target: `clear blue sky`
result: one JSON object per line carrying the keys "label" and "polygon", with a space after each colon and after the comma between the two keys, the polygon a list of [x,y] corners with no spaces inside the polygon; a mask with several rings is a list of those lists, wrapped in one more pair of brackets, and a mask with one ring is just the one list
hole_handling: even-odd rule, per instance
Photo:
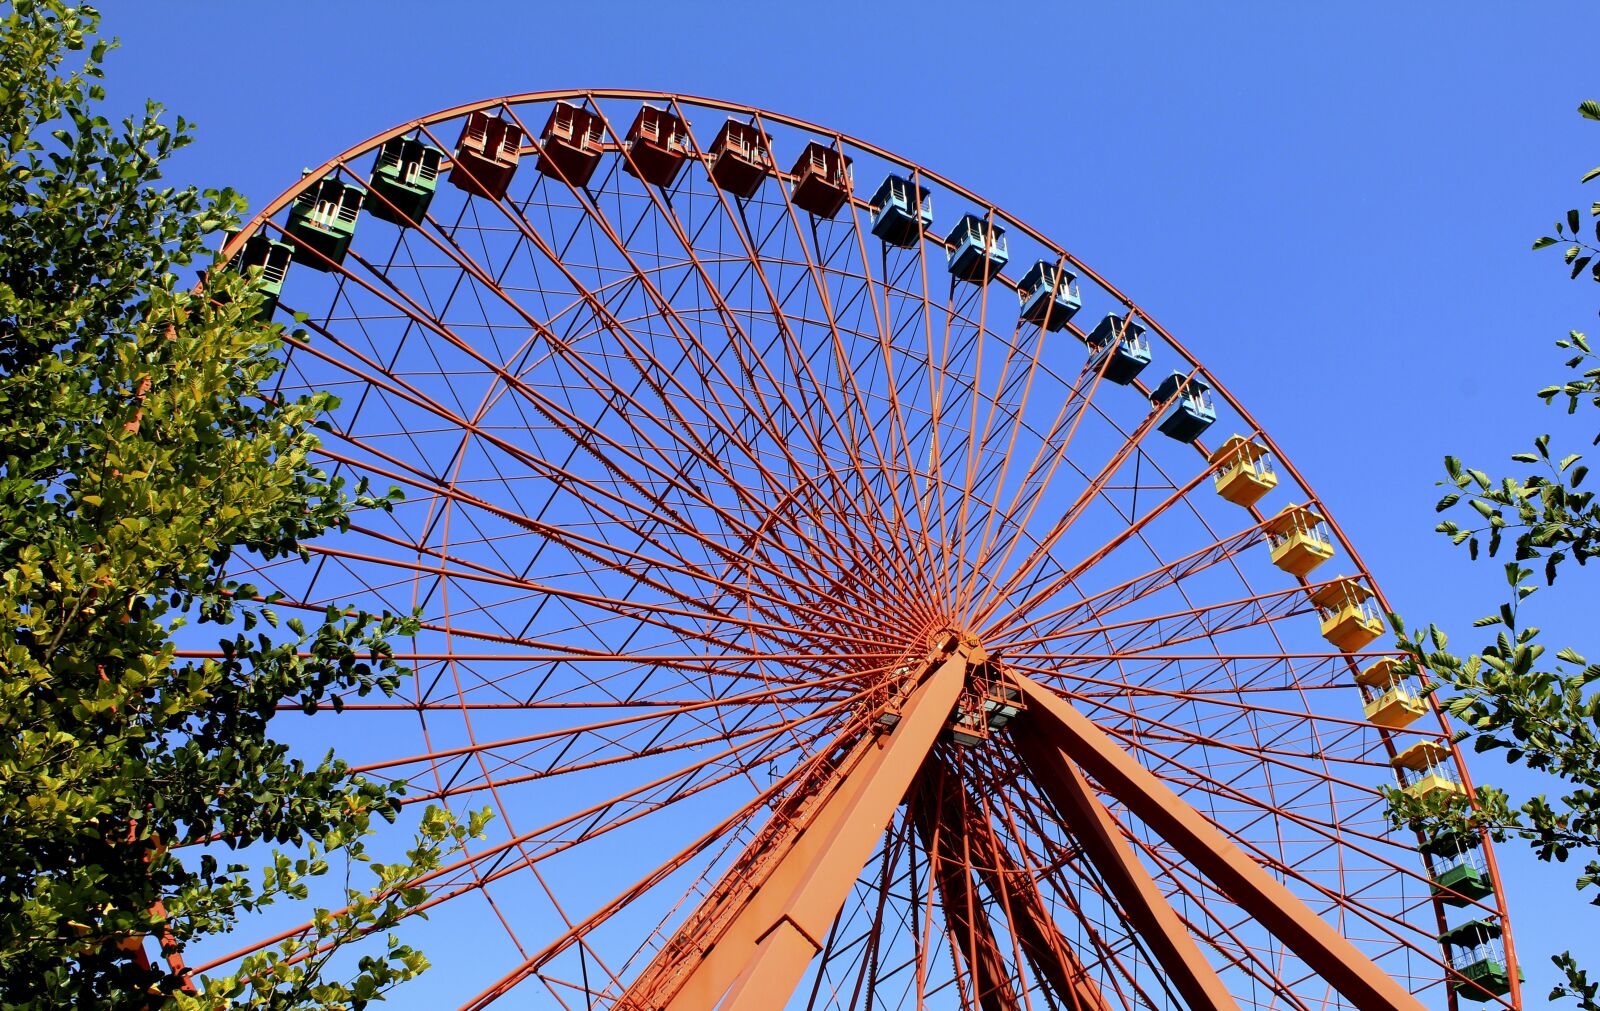
{"label": "clear blue sky", "polygon": [[[1594,432],[1540,407],[1530,392],[1562,375],[1554,338],[1593,325],[1596,288],[1566,282],[1554,255],[1527,248],[1563,209],[1600,196],[1576,178],[1600,159],[1600,128],[1575,116],[1577,101],[1600,94],[1590,48],[1600,23],[1595,3],[1313,4],[1000,4],[390,3],[124,3],[107,10],[107,30],[125,40],[109,78],[118,103],[153,95],[200,125],[200,140],[176,165],[179,181],[232,185],[261,205],[322,160],[389,125],[472,99],[557,87],[638,87],[722,97],[793,114],[871,141],[960,181],[1061,242],[1123,288],[1184,340],[1283,445],[1357,543],[1394,604],[1413,619],[1430,618],[1462,630],[1497,601],[1498,568],[1470,565],[1431,531],[1440,457],[1455,451],[1492,470],[1539,431],[1554,430],[1562,450],[1582,450]],[[1536,1006],[1551,972],[1543,956],[1568,944],[1600,959],[1597,914],[1577,903],[1570,883],[1578,868],[1542,868],[1507,851],[1508,887]],[[1538,612],[1553,638],[1599,654],[1594,573],[1573,571]],[[1479,778],[1496,778],[1499,760],[1476,761]]]}

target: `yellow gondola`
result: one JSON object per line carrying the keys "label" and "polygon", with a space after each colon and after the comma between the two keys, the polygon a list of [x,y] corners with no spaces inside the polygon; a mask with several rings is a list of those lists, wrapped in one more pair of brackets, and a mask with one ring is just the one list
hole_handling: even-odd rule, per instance
{"label": "yellow gondola", "polygon": [[1403,728],[1427,713],[1427,706],[1424,700],[1402,687],[1397,686],[1364,703],[1363,709],[1366,718],[1375,724],[1391,729]]}
{"label": "yellow gondola", "polygon": [[1334,555],[1334,547],[1322,516],[1307,505],[1290,505],[1265,522],[1264,526],[1271,549],[1271,560],[1278,568],[1297,576],[1305,576]]}
{"label": "yellow gondola", "polygon": [[1384,657],[1360,670],[1355,677],[1357,684],[1382,690],[1397,686],[1401,678],[1399,671],[1400,660],[1392,657]]}
{"label": "yellow gondola", "polygon": [[1451,749],[1436,741],[1424,740],[1412,745],[1396,755],[1392,762],[1396,769],[1403,791],[1412,796],[1420,798],[1440,791],[1465,795],[1465,789],[1456,779],[1450,759]]}
{"label": "yellow gondola", "polygon": [[1229,437],[1209,458],[1210,462],[1218,467],[1214,479],[1216,490],[1227,501],[1245,507],[1251,507],[1279,482],[1266,448],[1235,434]]}
{"label": "yellow gondola", "polygon": [[1311,594],[1310,600],[1322,616],[1321,635],[1341,651],[1353,652],[1361,649],[1383,634],[1383,623],[1369,602],[1373,593],[1355,577],[1342,577],[1323,585]]}
{"label": "yellow gondola", "polygon": [[1396,769],[1406,769],[1421,773],[1425,772],[1434,766],[1441,764],[1449,758],[1450,752],[1446,746],[1435,740],[1426,739],[1417,742],[1395,755],[1391,762]]}

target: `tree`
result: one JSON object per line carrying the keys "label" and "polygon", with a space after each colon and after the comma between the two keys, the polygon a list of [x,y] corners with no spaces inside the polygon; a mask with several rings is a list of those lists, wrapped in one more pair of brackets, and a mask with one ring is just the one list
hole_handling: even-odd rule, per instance
{"label": "tree", "polygon": [[[1478,786],[1475,799],[1416,801],[1396,791],[1390,794],[1395,821],[1429,830],[1468,828],[1488,831],[1495,841],[1526,840],[1540,860],[1564,862],[1575,857],[1584,862],[1576,888],[1600,905],[1600,674],[1600,667],[1572,647],[1560,648],[1550,663],[1538,628],[1523,621],[1521,606],[1538,589],[1535,568],[1551,587],[1571,560],[1580,566],[1600,554],[1600,503],[1584,484],[1589,472],[1579,453],[1554,454],[1549,433],[1534,438],[1532,450],[1510,458],[1526,469],[1496,479],[1449,456],[1438,512],[1449,514],[1436,528],[1476,559],[1511,556],[1504,564],[1508,599],[1473,627],[1494,630],[1494,638],[1469,655],[1449,652],[1447,635],[1434,625],[1408,634],[1401,619],[1391,615],[1408,671],[1416,671],[1449,693],[1444,709],[1467,726],[1462,733],[1478,752],[1500,751],[1506,760],[1553,776],[1564,793],[1553,801],[1544,794],[1515,799],[1493,786]],[[1584,333],[1572,331],[1555,345],[1567,355],[1564,365],[1576,375],[1537,392],[1546,405],[1562,404],[1572,416],[1582,407],[1600,408],[1600,363]],[[1600,283],[1600,201],[1590,208],[1595,241],[1586,240],[1585,216],[1574,208],[1532,247],[1536,250],[1566,244],[1564,259],[1574,280],[1584,275]],[[1600,1011],[1600,982],[1591,982],[1569,951],[1552,957],[1567,979],[1551,991],[1549,999],[1574,998],[1585,1011]],[[1585,101],[1578,110],[1585,119],[1600,121],[1600,103]],[[1584,184],[1600,176],[1599,166],[1583,175]]]}
{"label": "tree", "polygon": [[[408,672],[394,662],[388,639],[411,632],[410,617],[328,611],[308,630],[298,617],[279,622],[274,598],[224,575],[235,553],[294,558],[308,538],[347,526],[352,510],[389,508],[391,500],[327,475],[314,464],[318,418],[335,403],[328,395],[276,400],[263,394],[277,369],[281,327],[264,321],[248,277],[211,268],[195,291],[175,271],[208,258],[206,241],[236,224],[244,203],[232,192],[161,187],[163,162],[190,141],[189,124],[164,125],[157,104],[115,126],[97,113],[104,100],[98,13],[53,0],[0,3],[0,364],[0,728],[0,1003],[7,1007],[360,1007],[427,965],[420,954],[393,940],[342,983],[320,978],[330,953],[413,912],[427,893],[411,883],[482,826],[486,813],[463,825],[431,809],[408,856],[392,865],[372,862],[362,843],[374,818],[395,820],[403,786],[365,781],[330,754],[315,763],[296,758],[269,731],[283,704],[339,706],[343,696],[394,692]],[[370,867],[373,887],[350,889],[348,911],[320,917],[308,937],[250,961],[228,979],[191,981],[178,960],[189,942],[228,930],[247,910],[300,895],[333,861]],[[289,847],[258,870],[219,860],[216,853],[264,842]],[[221,660],[180,660],[176,637],[208,633],[221,643]]]}

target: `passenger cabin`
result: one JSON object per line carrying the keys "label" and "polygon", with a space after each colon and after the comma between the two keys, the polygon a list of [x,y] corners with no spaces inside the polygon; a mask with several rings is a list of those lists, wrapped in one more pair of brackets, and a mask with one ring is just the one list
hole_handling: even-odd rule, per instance
{"label": "passenger cabin", "polygon": [[524,131],[516,124],[480,110],[468,114],[458,143],[448,179],[451,184],[470,194],[496,200],[504,198],[519,162]]}
{"label": "passenger cabin", "polygon": [[933,217],[930,192],[925,188],[915,185],[905,177],[890,175],[884,179],[871,199],[872,233],[885,243],[906,249],[917,244],[921,236],[931,228]]}
{"label": "passenger cabin", "polygon": [[1383,624],[1370,602],[1373,593],[1356,577],[1343,577],[1331,581],[1317,588],[1310,596],[1310,601],[1322,616],[1321,635],[1342,652],[1357,652],[1383,634]]}
{"label": "passenger cabin", "polygon": [[[1510,992],[1510,975],[1505,963],[1504,949],[1501,941],[1502,929],[1499,923],[1481,919],[1471,919],[1438,935],[1439,942],[1446,947],[1447,958],[1452,970],[1450,988],[1458,997],[1482,1003]],[[1519,968],[1519,982],[1524,978]]]}
{"label": "passenger cabin", "polygon": [[832,147],[812,140],[804,149],[791,171],[793,178],[792,202],[797,207],[819,217],[830,219],[836,216],[850,196],[852,185],[851,159]]}
{"label": "passenger cabin", "polygon": [[1439,835],[1423,842],[1418,849],[1429,858],[1432,893],[1445,904],[1460,908],[1488,897],[1494,893],[1493,883],[1488,873],[1479,839],[1474,834],[1458,831],[1444,831]]}
{"label": "passenger cabin", "polygon": [[1394,658],[1382,658],[1357,673],[1355,682],[1363,688],[1363,709],[1365,717],[1374,724],[1391,729],[1399,729],[1409,725],[1427,713],[1428,707],[1420,694],[1407,684],[1409,679],[1400,664]]}
{"label": "passenger cabin", "polygon": [[1086,340],[1090,353],[1087,370],[1101,374],[1104,379],[1120,385],[1129,385],[1151,361],[1151,348],[1145,336],[1146,328],[1136,321],[1114,314],[1107,314],[1087,336]]}
{"label": "passenger cabin", "polygon": [[258,233],[247,239],[242,248],[229,262],[229,269],[247,276],[252,269],[259,269],[253,286],[264,295],[259,314],[260,318],[270,318],[278,303],[294,251],[291,245]]}
{"label": "passenger cabin", "polygon": [[285,230],[294,240],[293,260],[324,272],[343,262],[353,238],[366,193],[362,187],[329,175],[308,187],[295,198],[291,206]]}
{"label": "passenger cabin", "polygon": [[985,284],[1002,270],[1009,257],[1003,230],[984,218],[968,213],[961,218],[946,240],[948,246],[947,261],[949,272],[957,279],[977,284]]}
{"label": "passenger cabin", "polygon": [[1182,372],[1173,372],[1151,394],[1151,400],[1156,410],[1167,410],[1157,428],[1164,434],[1180,442],[1192,443],[1215,422],[1217,415],[1207,384]]}
{"label": "passenger cabin", "polygon": [[1230,436],[1208,459],[1215,466],[1214,485],[1219,495],[1227,501],[1247,508],[1253,506],[1279,482],[1268,449],[1236,434]]}
{"label": "passenger cabin", "polygon": [[1455,770],[1450,760],[1452,753],[1448,747],[1435,740],[1425,739],[1415,743],[1395,755],[1391,762],[1396,770],[1403,790],[1412,796],[1422,797],[1440,791],[1464,794],[1465,790],[1457,780]]}
{"label": "passenger cabin", "polygon": [[730,117],[717,134],[709,152],[711,177],[717,186],[741,199],[748,199],[756,193],[762,182],[774,170],[769,141],[755,125],[742,122]]}
{"label": "passenger cabin", "polygon": [[1359,670],[1355,676],[1355,680],[1358,685],[1375,689],[1379,691],[1385,691],[1401,683],[1406,675],[1400,661],[1393,657],[1384,657]]}
{"label": "passenger cabin", "polygon": [[540,135],[540,153],[535,167],[542,175],[562,180],[574,187],[586,187],[599,164],[604,147],[605,121],[600,115],[581,106],[557,101]]}
{"label": "passenger cabin", "polygon": [[1333,556],[1335,549],[1323,517],[1307,504],[1287,506],[1264,524],[1273,564],[1292,575],[1304,577]]}
{"label": "passenger cabin", "polygon": [[369,181],[369,195],[364,208],[375,217],[403,227],[413,227],[423,221],[437,188],[439,173],[445,156],[443,151],[414,138],[394,137],[384,142],[376,159]]}
{"label": "passenger cabin", "polygon": [[1376,694],[1363,702],[1364,716],[1372,723],[1391,729],[1401,729],[1427,713],[1426,701],[1403,686],[1398,684]]}
{"label": "passenger cabin", "polygon": [[1022,277],[1018,290],[1021,319],[1037,325],[1050,332],[1063,330],[1081,307],[1081,293],[1075,282],[1075,274],[1055,264],[1040,259]]}
{"label": "passenger cabin", "polygon": [[624,140],[623,149],[626,154],[622,169],[647,183],[665,188],[672,185],[690,152],[689,136],[685,122],[667,110],[648,105],[642,105]]}

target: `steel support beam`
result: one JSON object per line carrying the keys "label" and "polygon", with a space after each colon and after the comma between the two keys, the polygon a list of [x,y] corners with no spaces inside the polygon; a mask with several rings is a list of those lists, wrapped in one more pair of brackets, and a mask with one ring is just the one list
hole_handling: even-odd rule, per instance
{"label": "steel support beam", "polygon": [[[1114,817],[1104,806],[1077,767],[1053,743],[1048,714],[1042,718],[1030,716],[1026,722],[1014,722],[1013,738],[1038,788],[1047,797],[1125,913],[1129,924],[1157,961],[1189,1008],[1238,1011],[1237,1004],[1122,833]],[[1037,703],[1024,691],[1031,709]]]}
{"label": "steel support beam", "polygon": [[[1022,675],[1011,675],[1029,705],[1024,715],[1012,724],[1012,736],[1052,801],[1072,806],[1062,813],[1087,850],[1092,839],[1102,852],[1096,863],[1116,853],[1123,867],[1100,868],[1114,888],[1110,874],[1149,879],[1114,821],[1084,777],[1084,771],[1242,909],[1287,946],[1318,975],[1360,1011],[1422,1011],[1423,1005],[1128,753],[1060,696]],[[1168,940],[1193,942],[1180,923]],[[1199,1004],[1185,991],[1184,998],[1196,1007],[1214,1006],[1203,1000]],[[1164,939],[1147,934],[1144,940],[1152,945]],[[1234,1007],[1231,998],[1217,1007]]]}
{"label": "steel support beam", "polygon": [[972,861],[970,821],[974,814],[951,774],[942,764],[929,763],[911,807],[915,826],[931,862],[946,925],[954,932],[962,958],[968,963],[976,1001],[984,1011],[1018,1011],[1019,1007],[1011,977],[968,868]]}
{"label": "steel support beam", "polygon": [[635,1011],[753,1011],[782,1005],[793,991],[843,905],[853,885],[952,712],[964,683],[971,650],[965,647],[931,661],[923,679],[909,692],[892,733],[869,732],[807,801],[814,803],[802,826],[769,826],[752,846],[765,845],[756,874],[747,859],[737,861],[679,933],[640,974],[614,1006]]}

